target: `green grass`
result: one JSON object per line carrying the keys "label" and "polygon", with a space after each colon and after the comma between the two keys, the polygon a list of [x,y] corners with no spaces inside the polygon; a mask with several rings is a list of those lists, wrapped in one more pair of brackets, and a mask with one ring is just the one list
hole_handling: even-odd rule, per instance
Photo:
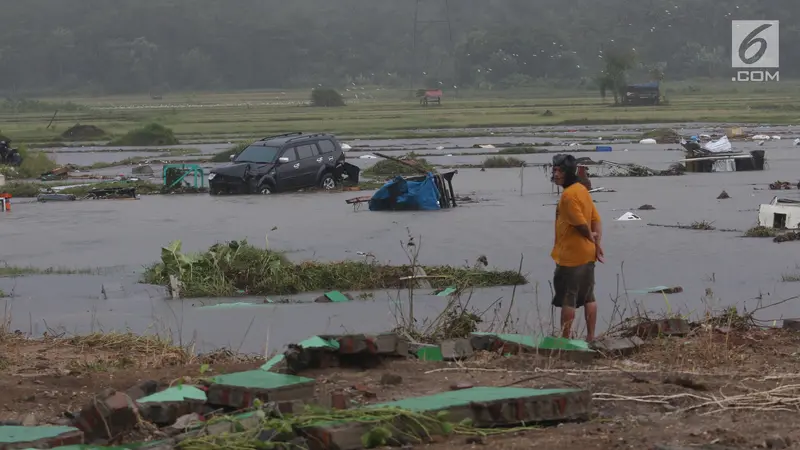
{"label": "green grass", "polygon": [[22,164],[18,167],[4,166],[0,164],[0,174],[5,175],[7,179],[11,180],[18,179],[37,178],[41,175],[57,167],[57,165],[46,153],[38,151],[33,151],[24,146],[19,146],[19,152],[23,159]]}
{"label": "green grass", "polygon": [[[79,198],[85,197],[93,189],[119,188],[122,187],[136,187],[137,193],[147,195],[161,193],[162,185],[151,183],[144,181],[111,181],[77,186],[61,190],[57,193],[74,195]],[[44,191],[55,186],[78,184],[74,182],[48,183],[28,182],[9,182],[0,191],[11,194],[15,198],[22,198],[35,197]]]}
{"label": "green grass", "polygon": [[[375,98],[355,100],[347,98],[348,106],[337,108],[315,108],[304,105],[308,100],[308,90],[214,93],[178,93],[167,96],[164,100],[151,100],[146,94],[126,96],[41,99],[54,103],[71,102],[82,107],[60,112],[53,127],[45,127],[52,114],[50,110],[0,110],[1,132],[17,142],[62,141],[61,133],[76,123],[99,126],[112,138],[120,138],[130,131],[154,123],[170,128],[177,140],[243,140],[292,131],[326,131],[347,138],[360,137],[471,136],[487,134],[480,127],[613,124],[704,121],[710,122],[796,124],[800,119],[800,82],[789,80],[778,83],[733,83],[723,79],[665,83],[669,104],[657,107],[613,107],[593,90],[559,90],[545,87],[507,91],[461,91],[458,98],[446,92],[441,107],[422,107],[407,91],[387,89],[375,92]],[[108,109],[109,105],[118,106],[140,106],[134,109]],[[154,107],[166,103],[175,103],[175,109]],[[553,115],[543,115],[546,110],[552,111]]]}
{"label": "green grass", "polygon": [[774,238],[782,233],[778,230],[762,226],[756,226],[747,230],[744,235],[746,237],[770,237]]}
{"label": "green grass", "polygon": [[[182,253],[180,240],[162,248],[161,261],[146,268],[142,282],[167,286],[171,275],[175,276],[182,282],[181,295],[188,297],[210,297],[238,295],[276,295],[329,290],[361,290],[399,288],[405,284],[399,278],[412,275],[412,268],[405,265],[393,266],[361,261],[322,262],[308,261],[297,264],[290,262],[282,253],[256,247],[244,241],[234,241],[215,245],[203,253],[192,255]],[[527,279],[516,272],[480,270],[447,266],[424,267],[433,287],[460,286],[473,286],[478,287],[519,284],[527,284]]]}

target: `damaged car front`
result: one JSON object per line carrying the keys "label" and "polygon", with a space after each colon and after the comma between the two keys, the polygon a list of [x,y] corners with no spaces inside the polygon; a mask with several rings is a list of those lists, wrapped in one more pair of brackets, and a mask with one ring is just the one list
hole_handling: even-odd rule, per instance
{"label": "damaged car front", "polygon": [[255,193],[268,194],[276,191],[275,174],[280,147],[262,145],[258,142],[249,146],[237,155],[232,155],[231,164],[212,169],[208,178],[211,195],[228,194],[250,194]]}

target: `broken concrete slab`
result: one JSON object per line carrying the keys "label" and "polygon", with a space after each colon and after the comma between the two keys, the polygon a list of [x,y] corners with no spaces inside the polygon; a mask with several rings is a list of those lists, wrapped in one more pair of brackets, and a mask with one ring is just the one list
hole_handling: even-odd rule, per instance
{"label": "broken concrete slab", "polygon": [[278,354],[269,359],[265,364],[260,367],[261,371],[262,370],[278,373],[286,373],[287,369],[288,369],[285,354]]}
{"label": "broken concrete slab", "polygon": [[660,336],[686,336],[690,331],[690,327],[687,321],[682,318],[671,318],[667,319],[651,320],[640,323],[628,330],[628,335],[637,336],[643,339],[654,338]]}
{"label": "broken concrete slab", "polygon": [[607,337],[594,341],[589,347],[606,355],[623,356],[629,355],[636,351],[641,345],[644,345],[644,341],[636,335],[628,338],[622,337]]}
{"label": "broken concrete slab", "polygon": [[[543,390],[519,388],[502,388],[476,387],[427,396],[411,398],[393,402],[371,405],[363,408],[366,415],[371,408],[394,408],[419,413],[432,413],[447,412],[446,420],[451,423],[456,423],[469,418],[476,427],[511,426],[522,423],[532,423],[588,419],[591,407],[591,396],[587,391],[576,389],[555,389]],[[364,423],[347,423],[328,422],[313,425],[302,430],[309,435],[312,450],[354,450],[362,448],[361,437],[375,425]],[[411,434],[415,428],[414,421],[404,421],[399,419],[390,425],[400,429],[405,433],[393,433],[393,435]],[[436,434],[436,430],[419,430],[419,432]]]}
{"label": "broken concrete slab", "polygon": [[376,355],[383,355],[408,356],[408,344],[406,340],[395,333],[390,332],[375,335],[361,334],[340,335],[324,336],[325,338],[337,341],[339,346],[338,350],[340,354],[355,354],[364,353]]}
{"label": "broken concrete slab", "polygon": [[202,390],[195,386],[187,385],[180,385],[168,388],[162,391],[142,398],[136,401],[137,406],[142,417],[151,422],[161,425],[167,425],[175,423],[179,417],[189,415],[193,413],[201,413],[207,400],[207,394]]}
{"label": "broken concrete slab", "polygon": [[445,361],[451,361],[463,359],[471,357],[473,354],[472,344],[470,339],[453,339],[442,341],[439,345],[441,352],[442,359]]}
{"label": "broken concrete slab", "polygon": [[586,341],[547,336],[533,336],[514,334],[501,334],[473,332],[472,337],[479,336],[478,344],[483,345],[486,336],[492,337],[490,351],[498,351],[503,354],[534,353],[541,356],[552,357],[583,363],[591,362],[598,353],[591,349]]}
{"label": "broken concrete slab", "polygon": [[32,427],[20,426],[0,426],[0,450],[10,450],[44,448],[50,448],[68,445],[78,445],[84,443],[84,435],[82,431],[74,427],[58,426],[36,426]]}
{"label": "broken concrete slab", "polygon": [[223,406],[241,409],[252,407],[256,399],[265,402],[271,401],[275,402],[311,399],[314,395],[315,380],[308,378],[291,375],[280,374],[257,369],[248,371],[216,376],[211,379],[211,383],[208,389],[208,403],[215,406]]}
{"label": "broken concrete slab", "polygon": [[369,407],[380,408],[393,407],[416,412],[431,412],[448,411],[447,420],[452,423],[457,423],[465,419],[471,419],[476,427],[510,426],[521,423],[534,423],[558,421],[587,420],[591,411],[591,393],[581,389],[538,389],[503,387],[474,387],[469,389],[450,391],[423,397],[415,397],[387,403],[373,405]]}
{"label": "broken concrete slab", "polygon": [[83,432],[87,442],[92,442],[98,439],[108,439],[132,428],[138,423],[138,413],[135,401],[154,392],[158,385],[155,381],[149,380],[133,387],[124,392],[116,391],[110,388],[94,398],[80,411],[75,420],[74,425]]}
{"label": "broken concrete slab", "polygon": [[344,294],[339,291],[331,291],[326,293],[314,300],[314,302],[319,303],[334,303],[349,302],[354,300],[350,294]]}

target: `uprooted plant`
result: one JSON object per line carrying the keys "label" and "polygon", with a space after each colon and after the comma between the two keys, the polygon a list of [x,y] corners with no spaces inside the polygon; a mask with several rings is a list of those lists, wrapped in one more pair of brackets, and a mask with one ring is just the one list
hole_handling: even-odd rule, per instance
{"label": "uprooted plant", "polygon": [[[513,273],[516,280],[508,312],[504,320],[501,316],[502,298],[496,300],[483,311],[471,305],[475,286],[466,277],[459,280],[450,279],[451,284],[444,289],[439,290],[439,294],[445,294],[446,302],[444,309],[433,319],[418,321],[414,314],[415,294],[417,288],[433,288],[429,280],[436,280],[436,275],[428,275],[426,269],[418,264],[421,245],[421,236],[417,240],[408,229],[408,239],[403,246],[413,273],[412,282],[407,284],[408,313],[403,310],[399,293],[394,302],[396,307],[394,313],[397,325],[393,331],[415,343],[436,343],[449,339],[466,338],[478,330],[478,326],[483,323],[486,315],[490,310],[494,310],[494,318],[501,322],[503,330],[507,330],[512,320],[510,314],[516,292],[516,285],[528,283],[521,272],[522,260],[518,271]],[[472,273],[484,273],[489,261],[481,255],[469,269]],[[490,325],[495,325],[495,319]]]}
{"label": "uprooted plant", "polygon": [[[367,449],[430,442],[433,436],[483,436],[496,435],[524,430],[529,427],[505,428],[477,428],[471,419],[451,421],[446,412],[425,413],[390,407],[371,406],[344,410],[328,410],[308,405],[300,413],[283,415],[272,408],[265,408],[257,401],[257,408],[250,414],[217,416],[207,420],[206,426],[230,423],[230,432],[219,434],[201,432],[180,442],[180,448],[184,450],[214,450],[222,448],[259,448],[304,449],[309,448],[303,439],[297,440],[297,436],[317,439],[316,429],[332,423],[348,423],[364,432],[360,437],[360,446]],[[264,442],[265,433],[271,435],[270,441]],[[246,427],[245,421],[250,422]]]}
{"label": "uprooted plant", "polygon": [[[143,278],[144,283],[170,286],[170,277],[175,277],[180,283],[182,296],[193,297],[244,295],[276,295],[325,290],[365,290],[404,287],[409,281],[414,269],[409,265],[396,266],[380,264],[373,261],[343,261],[327,262],[307,261],[293,264],[282,252],[259,248],[243,240],[215,244],[206,251],[198,254],[186,254],[181,251],[181,241],[175,241],[161,249],[161,261],[146,268]],[[477,271],[467,267],[439,266],[420,266],[429,275],[431,284],[437,287],[457,286],[496,286],[528,283],[525,278],[513,271]]]}

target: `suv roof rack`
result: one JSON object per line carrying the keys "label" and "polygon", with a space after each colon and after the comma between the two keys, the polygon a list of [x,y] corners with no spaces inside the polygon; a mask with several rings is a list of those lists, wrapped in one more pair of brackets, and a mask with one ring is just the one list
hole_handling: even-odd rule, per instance
{"label": "suv roof rack", "polygon": [[259,140],[260,141],[265,141],[281,137],[284,137],[296,135],[301,135],[304,133],[300,131],[296,131],[298,132],[293,132],[277,135],[265,137]]}
{"label": "suv roof rack", "polygon": [[310,138],[322,136],[326,136],[329,134],[327,133],[316,133],[312,134],[304,135],[293,138],[287,140],[287,142],[290,142],[299,139]]}

